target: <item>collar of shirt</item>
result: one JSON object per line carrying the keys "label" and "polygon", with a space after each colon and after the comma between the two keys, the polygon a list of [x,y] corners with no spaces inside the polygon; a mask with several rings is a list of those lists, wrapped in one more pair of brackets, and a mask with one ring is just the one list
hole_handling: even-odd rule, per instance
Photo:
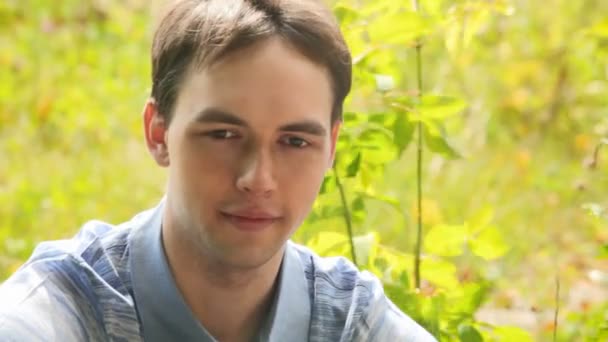
{"label": "collar of shirt", "polygon": [[[159,206],[153,210],[134,227],[129,243],[133,290],[138,314],[143,328],[144,341],[166,341],[170,340],[191,341],[216,341],[194,316],[178,290],[168,266],[161,239],[161,227],[164,204],[164,199]],[[273,305],[259,334],[259,341],[307,341],[309,329],[311,310],[310,296],[302,262],[291,242],[287,241],[279,276],[279,282]]]}

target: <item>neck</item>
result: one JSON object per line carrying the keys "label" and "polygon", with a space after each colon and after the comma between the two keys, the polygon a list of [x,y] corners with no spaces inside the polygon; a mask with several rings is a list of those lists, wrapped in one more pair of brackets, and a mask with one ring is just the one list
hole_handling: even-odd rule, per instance
{"label": "neck", "polygon": [[275,283],[283,255],[283,249],[264,264],[256,268],[237,268],[215,260],[211,260],[194,242],[193,236],[186,236],[186,230],[174,228],[170,223],[163,220],[162,239],[169,265],[179,291],[195,316],[211,335],[222,341],[249,341],[256,335],[269,311],[274,293]]}

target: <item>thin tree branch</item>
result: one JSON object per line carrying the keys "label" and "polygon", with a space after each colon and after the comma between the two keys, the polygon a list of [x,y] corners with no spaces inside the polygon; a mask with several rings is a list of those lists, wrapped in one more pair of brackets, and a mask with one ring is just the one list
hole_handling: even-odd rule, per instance
{"label": "thin tree branch", "polygon": [[336,184],[339,190],[342,205],[343,209],[343,215],[346,225],[349,238],[351,253],[351,257],[353,262],[356,266],[358,265],[354,243],[354,240],[352,224],[352,219],[349,207],[344,188],[341,182],[338,172],[336,168],[336,163],[333,164],[333,170],[334,176],[336,180]]}
{"label": "thin tree branch", "polygon": [[[422,175],[423,149],[423,124],[419,120],[417,127],[418,132],[417,151],[417,234],[415,251],[414,270],[414,280],[416,289],[420,289],[421,278],[420,275],[420,271],[422,243],[422,232],[423,228],[422,217]],[[419,100],[421,99],[423,90],[422,69],[422,63],[421,52],[422,44],[420,38],[416,42],[416,58],[417,80],[417,95]],[[419,4],[417,0],[413,2],[415,11],[419,11]]]}
{"label": "thin tree branch", "polygon": [[553,330],[553,342],[557,341],[558,316],[559,314],[559,302],[560,283],[559,276],[557,273],[555,279],[556,284],[555,299],[555,306]]}

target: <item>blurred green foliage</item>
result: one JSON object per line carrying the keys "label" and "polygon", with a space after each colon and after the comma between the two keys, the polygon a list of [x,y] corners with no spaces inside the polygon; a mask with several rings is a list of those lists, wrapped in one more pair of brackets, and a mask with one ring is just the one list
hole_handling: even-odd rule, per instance
{"label": "blurred green foliage", "polygon": [[[335,169],[328,176],[310,217],[293,237],[324,255],[351,255],[351,237],[359,267],[378,274],[394,302],[444,341],[487,341],[549,340],[555,328],[552,319],[541,313],[554,311],[554,278],[557,273],[562,281],[557,339],[567,341],[595,341],[606,337],[606,303],[594,301],[572,304],[569,297],[581,281],[607,291],[607,284],[589,279],[588,271],[608,272],[608,233],[607,228],[608,150],[600,148],[608,139],[608,2],[602,0],[533,2],[521,0],[421,0],[418,10],[408,1],[372,0],[331,1],[355,57],[354,88],[347,105]],[[140,112],[150,88],[149,45],[161,1],[119,0],[76,1],[4,0],[0,6],[0,280],[9,276],[29,255],[38,241],[71,237],[82,223],[93,218],[119,223],[156,203],[164,191],[164,173],[148,156],[143,143]],[[537,317],[534,326],[503,321],[497,326],[485,322],[482,308],[529,312]],[[417,182],[422,186],[423,251],[421,257],[421,288],[415,289],[413,270],[417,224]],[[418,134],[423,134],[422,179],[416,178]],[[421,43],[421,72],[418,76],[416,45]]]}

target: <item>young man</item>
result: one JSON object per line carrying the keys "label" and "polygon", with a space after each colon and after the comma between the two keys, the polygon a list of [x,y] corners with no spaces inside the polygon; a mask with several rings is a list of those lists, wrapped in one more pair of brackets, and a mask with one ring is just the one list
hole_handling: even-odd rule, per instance
{"label": "young man", "polygon": [[117,227],[101,222],[88,222],[72,240],[42,243],[28,262],[0,287],[0,341],[258,341],[433,341],[433,337],[399,310],[384,296],[380,282],[368,273],[360,272],[344,258],[324,259],[287,240],[308,214],[326,171],[332,165],[344,99],[351,87],[351,57],[331,13],[319,2],[311,0],[190,0],[175,2],[161,22],[152,44],[152,95],[144,110],[144,127],[147,146],[157,164],[168,169],[168,192],[158,206]]}

